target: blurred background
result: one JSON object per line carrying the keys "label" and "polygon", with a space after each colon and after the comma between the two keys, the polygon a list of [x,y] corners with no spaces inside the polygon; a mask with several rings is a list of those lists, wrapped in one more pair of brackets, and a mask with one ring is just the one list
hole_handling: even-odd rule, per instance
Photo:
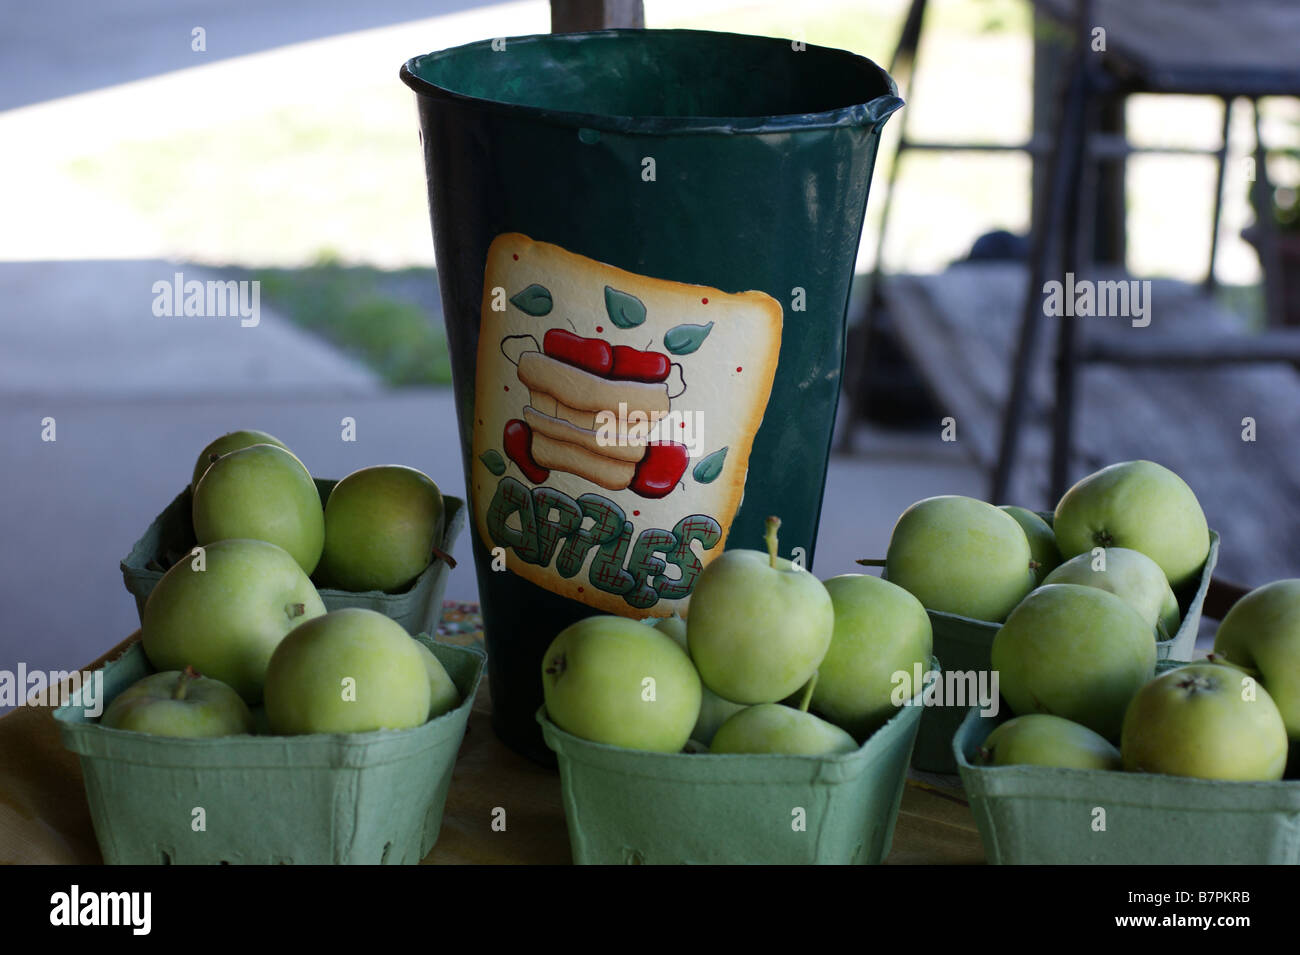
{"label": "blurred background", "polygon": [[[447,492],[464,495],[413,94],[397,80],[399,64],[415,54],[480,39],[549,31],[552,11],[545,0],[491,4],[460,0],[114,0],[6,4],[0,15],[0,415],[0,667],[73,668],[99,655],[138,625],[117,565],[156,514],[184,487],[198,451],[216,435],[242,427],[267,430],[284,440],[316,476],[337,478],[365,464],[404,463],[425,470]],[[846,386],[815,569],[823,576],[854,570],[854,557],[883,556],[895,517],[915,499],[942,492],[988,496],[1000,460],[1008,473],[999,502],[1051,508],[1053,325],[1032,343],[1015,459],[1007,464],[1005,415],[1024,305],[1033,211],[1043,208],[1075,32],[1068,0],[804,0],[800,3],[644,0],[645,25],[767,34],[853,50],[888,66],[903,41],[895,72],[908,105],[886,128],[861,243]],[[1226,345],[1175,363],[1086,365],[1075,383],[1076,421],[1067,463],[1071,481],[1110,461],[1149,456],[1184,474],[1225,539],[1220,572],[1245,586],[1300,573],[1294,538],[1300,527],[1300,399],[1284,282],[1299,282],[1300,108],[1285,91],[1286,69],[1259,86],[1225,80],[1185,45],[1156,49],[1152,24],[1122,19],[1123,3],[1094,12],[1105,38],[1094,68],[1131,67],[1122,57],[1169,58],[1200,81],[1197,94],[1108,90],[1093,114],[1111,159],[1103,172],[1071,176],[1097,229],[1083,243],[1106,270],[1154,280],[1152,327],[1172,343],[1247,341],[1250,361],[1218,362]],[[259,323],[156,315],[154,284],[181,274],[185,280],[259,280]],[[1149,0],[1142,13],[1184,28],[1214,23],[1225,36],[1242,23],[1300,49],[1300,26],[1284,3]],[[467,537],[447,596],[476,599]],[[343,441],[344,418],[354,420],[356,441]],[[897,154],[902,130],[916,147]]]}

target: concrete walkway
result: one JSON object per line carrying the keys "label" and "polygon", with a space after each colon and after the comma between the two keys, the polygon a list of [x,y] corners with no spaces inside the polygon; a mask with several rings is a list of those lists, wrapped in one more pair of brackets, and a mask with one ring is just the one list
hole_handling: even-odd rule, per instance
{"label": "concrete walkway", "polygon": [[[435,17],[485,4],[480,0],[387,0],[359,5],[351,0],[277,0],[272,5],[258,0],[187,0],[183,4],[164,0],[64,0],[54,16],[46,4],[8,4],[0,37],[0,74],[6,79],[0,86],[0,110],[102,88],[225,59],[276,49],[287,45]],[[196,43],[194,30],[202,29],[202,44]]]}
{"label": "concrete walkway", "polygon": [[248,282],[239,304],[249,306],[246,318],[234,313],[233,301],[223,294],[211,301],[228,313],[199,316],[155,314],[155,304],[176,312],[173,289],[204,282],[203,309],[209,309],[206,283],[219,279],[217,273],[192,265],[157,260],[103,261],[0,262],[0,302],[4,302],[4,320],[0,325],[0,398],[33,397],[134,399],[148,397],[330,394],[334,395],[375,394],[380,382],[371,371],[275,313]]}

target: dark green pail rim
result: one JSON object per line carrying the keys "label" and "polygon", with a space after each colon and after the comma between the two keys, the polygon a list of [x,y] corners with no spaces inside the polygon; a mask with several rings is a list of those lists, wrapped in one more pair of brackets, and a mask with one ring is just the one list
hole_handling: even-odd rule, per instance
{"label": "dark green pail rim", "polygon": [[[841,49],[807,45],[797,50],[792,40],[712,31],[619,29],[488,39],[411,58],[400,69],[400,79],[419,94],[466,106],[578,128],[629,134],[758,134],[839,127],[878,127],[903,104],[892,77],[870,59]],[[731,109],[710,109],[710,102],[725,100]],[[747,96],[755,106],[735,114]],[[535,69],[520,70],[518,56]]]}

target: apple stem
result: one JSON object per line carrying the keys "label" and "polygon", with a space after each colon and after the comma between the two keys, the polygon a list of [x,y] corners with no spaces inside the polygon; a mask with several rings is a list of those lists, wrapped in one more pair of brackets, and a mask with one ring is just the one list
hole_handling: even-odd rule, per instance
{"label": "apple stem", "polygon": [[443,560],[447,564],[450,569],[454,569],[457,564],[456,560],[449,554],[435,546],[431,548],[432,554],[434,558]]}
{"label": "apple stem", "polygon": [[886,567],[886,559],[881,558],[879,559],[857,559],[855,562],[860,565],[864,566],[879,567]]}
{"label": "apple stem", "polygon": [[799,710],[803,712],[807,712],[810,705],[814,689],[818,680],[819,671],[814,671],[812,676],[804,687],[799,706]]}
{"label": "apple stem", "polygon": [[286,604],[286,613],[291,620],[305,614],[305,604],[301,603]]}
{"label": "apple stem", "polygon": [[198,672],[191,666],[187,666],[181,673],[172,695],[173,700],[185,700],[190,683],[199,677]]}
{"label": "apple stem", "polygon": [[777,532],[781,524],[780,518],[775,516],[771,516],[766,519],[766,525],[765,540],[770,560],[770,565],[773,569],[777,568],[778,550],[778,541]]}

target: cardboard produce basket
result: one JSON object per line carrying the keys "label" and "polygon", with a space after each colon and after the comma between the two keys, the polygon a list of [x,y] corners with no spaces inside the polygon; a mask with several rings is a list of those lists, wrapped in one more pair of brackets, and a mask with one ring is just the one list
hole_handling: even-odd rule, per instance
{"label": "cardboard produce basket", "polygon": [[[985,671],[991,669],[991,646],[1001,624],[973,619],[943,612],[927,611],[932,624],[935,654],[950,670]],[[952,738],[968,715],[965,706],[929,707],[921,724],[912,763],[918,770],[955,775],[959,770],[952,751]],[[1181,619],[1179,629],[1171,639],[1157,642],[1157,660],[1189,659],[1194,651],[1204,602],[1217,561],[1220,542],[1219,534],[1211,529],[1209,552],[1196,589],[1185,606],[1180,603]],[[1040,516],[1052,524],[1051,512],[1040,512]]]}
{"label": "cardboard produce basket", "polygon": [[1228,782],[1154,774],[1017,765],[994,767],[975,765],[976,750],[1002,719],[984,719],[972,710],[964,720],[953,742],[953,750],[989,864],[1300,864],[1300,779],[1265,782]]}
{"label": "cardboard produce basket", "polygon": [[911,750],[923,707],[906,705],[852,754],[815,757],[781,755],[652,753],[592,742],[565,732],[547,718],[544,706],[536,712],[546,744],[558,755],[564,808],[575,864],[879,864],[889,854]]}
{"label": "cardboard produce basket", "polygon": [[[455,760],[483,669],[485,654],[475,649],[444,645],[420,635],[447,671],[464,699],[456,709],[414,728],[363,733],[179,739],[106,728],[85,713],[78,690],[71,703],[55,710],[65,747],[79,755],[93,826],[106,864],[416,864],[437,841]],[[106,702],[152,671],[138,643],[103,669]]]}
{"label": "cardboard produce basket", "polygon": [[[173,563],[190,553],[196,542],[191,517],[192,494],[188,485],[150,525],[120,564],[126,589],[135,597],[138,612],[142,621],[145,602],[154,587]],[[411,634],[437,631],[450,568],[445,561],[436,558],[404,592],[388,593],[379,591],[355,592],[319,587],[318,591],[328,611],[351,607],[377,611],[401,624]],[[444,495],[445,521],[441,550],[450,554],[465,524],[466,513],[465,502],[456,496]],[[337,480],[315,479],[323,507]]]}

